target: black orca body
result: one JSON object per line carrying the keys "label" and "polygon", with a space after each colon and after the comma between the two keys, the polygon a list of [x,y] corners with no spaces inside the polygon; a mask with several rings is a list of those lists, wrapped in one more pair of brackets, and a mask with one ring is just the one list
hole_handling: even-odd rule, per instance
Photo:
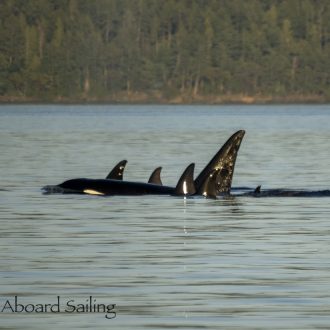
{"label": "black orca body", "polygon": [[160,195],[175,195],[175,187],[164,186],[153,184],[138,182],[123,181],[119,180],[107,179],[99,179],[79,178],[75,179],[68,180],[56,186],[47,186],[43,188],[49,192],[51,192],[52,187],[54,192],[67,193],[89,194],[94,195],[101,195],[105,196],[118,195],[143,195],[147,194]]}
{"label": "black orca body", "polygon": [[267,189],[261,190],[261,189],[260,185],[253,191],[240,194],[236,194],[235,196],[248,196],[260,198],[267,197],[330,197],[330,190],[308,190],[286,189],[282,188],[278,189]]}
{"label": "black orca body", "polygon": [[172,187],[149,183],[134,182],[110,179],[97,179],[81,178],[68,180],[56,186],[45,186],[43,189],[45,193],[66,193],[100,195],[106,196],[117,195],[147,195],[145,194],[162,195],[187,196],[195,194],[196,192],[193,179],[194,164],[192,162],[186,169],[179,180],[176,187]]}
{"label": "black orca body", "polygon": [[174,195],[175,188],[171,187],[154,184],[139,182],[124,181],[112,180],[79,179],[77,180],[70,180],[59,186],[63,187],[67,186],[72,187],[72,183],[74,186],[74,188],[79,187],[84,187],[84,189],[93,189],[100,192],[104,195],[144,195],[148,194],[159,195]]}
{"label": "black orca body", "polygon": [[45,186],[43,189],[45,193],[73,193],[103,195],[142,195],[146,194],[188,196],[196,194],[207,197],[214,198],[219,194],[229,194],[230,192],[233,174],[237,155],[240,145],[246,131],[240,130],[231,136],[210,161],[194,181],[193,176],[194,164],[189,165],[181,177],[176,187],[171,187],[162,185],[160,174],[161,168],[157,168],[150,177],[148,183],[123,181],[123,172],[128,161],[124,160],[118,163],[105,179],[90,179],[86,178],[72,179],[55,186]]}

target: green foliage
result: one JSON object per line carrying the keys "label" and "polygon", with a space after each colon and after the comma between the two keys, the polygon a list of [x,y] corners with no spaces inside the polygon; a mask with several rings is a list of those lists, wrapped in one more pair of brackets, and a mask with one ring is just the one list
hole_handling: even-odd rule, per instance
{"label": "green foliage", "polygon": [[14,96],[44,100],[111,100],[114,95],[131,95],[142,92],[161,95],[165,98],[183,97],[187,99],[201,96],[252,95],[279,96],[300,95],[318,95],[330,99],[330,5],[328,0],[292,0],[288,1],[252,0],[168,0],[164,1],[148,0],[5,0],[0,2],[0,96]]}

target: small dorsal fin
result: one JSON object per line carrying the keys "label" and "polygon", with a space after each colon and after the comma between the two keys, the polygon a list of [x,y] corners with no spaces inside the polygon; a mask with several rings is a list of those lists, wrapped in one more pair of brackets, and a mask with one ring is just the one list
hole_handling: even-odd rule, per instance
{"label": "small dorsal fin", "polygon": [[157,167],[152,173],[149,178],[148,183],[156,184],[158,185],[162,185],[162,181],[161,180],[160,175],[162,168],[163,167]]}
{"label": "small dorsal fin", "polygon": [[107,176],[106,179],[121,180],[123,180],[123,175],[125,167],[127,163],[127,160],[122,160],[113,168]]}
{"label": "small dorsal fin", "polygon": [[259,185],[255,188],[254,193],[255,194],[260,194],[261,192],[261,185]]}
{"label": "small dorsal fin", "polygon": [[191,163],[186,169],[183,173],[178,182],[174,192],[175,195],[191,195],[195,194],[196,191],[193,177],[195,164]]}
{"label": "small dorsal fin", "polygon": [[217,188],[216,183],[217,177],[220,171],[220,169],[218,169],[211,171],[211,172],[202,183],[200,187],[198,189],[197,194],[209,198],[217,198]]}

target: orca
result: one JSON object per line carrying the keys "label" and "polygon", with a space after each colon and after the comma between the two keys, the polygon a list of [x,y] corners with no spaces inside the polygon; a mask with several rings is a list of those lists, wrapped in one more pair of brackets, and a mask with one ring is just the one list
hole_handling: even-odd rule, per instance
{"label": "orca", "polygon": [[175,187],[163,186],[160,177],[161,168],[156,168],[150,177],[148,183],[125,181],[122,180],[124,168],[128,161],[124,160],[118,163],[105,179],[97,179],[81,178],[68,180],[58,185],[49,185],[42,188],[45,193],[70,193],[87,194],[108,196],[111,195],[140,195],[147,194],[168,195],[183,196],[200,195],[211,198],[215,198],[219,194],[229,194],[231,186],[235,163],[240,145],[245,133],[245,130],[240,130],[231,136],[210,161],[194,181],[193,175],[195,164],[190,164],[184,172]]}
{"label": "orca", "polygon": [[330,190],[306,190],[288,189],[284,188],[270,189],[261,190],[261,185],[257,186],[253,192],[249,192],[233,195],[236,196],[250,196],[259,198],[264,197],[330,197]]}
{"label": "orca", "polygon": [[209,174],[199,187],[197,193],[199,195],[201,195],[205,197],[210,198],[216,199],[217,197],[217,187],[216,183],[217,177],[220,171],[220,169],[216,169],[209,173]]}
{"label": "orca", "polygon": [[43,188],[47,194],[51,192],[73,194],[71,193],[80,194],[84,194],[108,196],[115,195],[143,195],[147,194],[164,195],[187,196],[195,194],[196,190],[194,184],[193,175],[195,164],[193,163],[186,168],[175,187],[166,186],[149,183],[136,182],[108,179],[97,179],[81,178],[68,180],[56,186],[46,186]]}
{"label": "orca", "polygon": [[216,170],[216,178],[214,178],[216,186],[216,191],[217,195],[222,194],[220,195],[230,194],[235,165],[238,152],[242,141],[245,134],[245,130],[239,130],[231,136],[210,161],[200,173],[195,180],[195,185],[197,190],[199,191],[204,182],[211,173]]}

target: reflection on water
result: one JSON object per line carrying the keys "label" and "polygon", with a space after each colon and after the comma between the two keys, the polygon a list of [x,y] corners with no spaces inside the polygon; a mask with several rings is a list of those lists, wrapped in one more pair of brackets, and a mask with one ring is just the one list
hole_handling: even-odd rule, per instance
{"label": "reflection on water", "polygon": [[60,327],[78,329],[84,327],[126,329],[216,329],[298,329],[327,328],[330,323],[329,202],[329,198],[260,198],[242,197],[208,200],[202,198],[186,199],[163,196],[116,197],[41,195],[40,187],[61,182],[65,179],[86,176],[102,179],[119,160],[128,159],[125,179],[146,181],[155,166],[163,166],[162,180],[166,184],[174,185],[188,163],[196,161],[197,173],[209,160],[220,146],[235,130],[243,128],[248,132],[240,149],[233,185],[319,189],[329,189],[329,107],[292,106],[288,107],[229,107],[73,106],[1,106],[0,111],[0,225],[0,273],[0,304],[16,295],[25,302],[52,303],[59,295],[64,305],[71,298],[77,303],[86,301],[91,295],[101,302],[116,304],[117,318],[108,321],[102,313],[51,313],[28,314],[1,313],[1,326],[5,328],[56,329]]}

